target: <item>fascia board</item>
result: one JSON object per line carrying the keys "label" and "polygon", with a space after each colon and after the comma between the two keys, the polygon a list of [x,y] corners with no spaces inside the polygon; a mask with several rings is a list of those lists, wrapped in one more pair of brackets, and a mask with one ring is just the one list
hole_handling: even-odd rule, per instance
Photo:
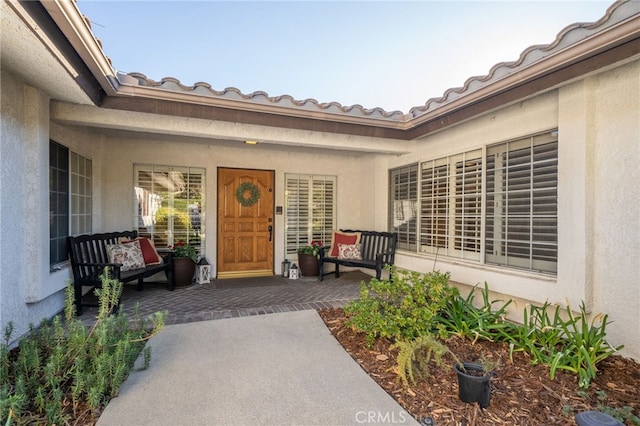
{"label": "fascia board", "polygon": [[115,71],[92,32],[90,27],[86,19],[80,12],[74,1],[56,0],[40,2],[54,21],[65,35],[103,89],[109,95],[115,95],[118,88],[118,84]]}

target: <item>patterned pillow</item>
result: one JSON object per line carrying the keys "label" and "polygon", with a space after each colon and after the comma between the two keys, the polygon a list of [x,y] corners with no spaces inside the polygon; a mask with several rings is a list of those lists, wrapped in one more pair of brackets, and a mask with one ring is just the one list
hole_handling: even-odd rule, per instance
{"label": "patterned pillow", "polygon": [[133,240],[125,237],[118,238],[118,244],[128,243],[134,241],[139,241],[143,256],[145,265],[155,265],[163,263],[163,259],[159,254],[156,249],[153,241],[145,237],[138,237]]}
{"label": "patterned pillow", "polygon": [[144,259],[139,241],[135,240],[128,243],[111,245],[107,245],[107,251],[110,263],[117,263],[122,264],[121,271],[125,271],[133,269],[144,268],[145,266]]}
{"label": "patterned pillow", "polygon": [[359,232],[351,233],[347,233],[334,230],[332,234],[332,245],[329,251],[329,257],[339,257],[338,244],[357,244],[360,242],[360,238],[361,234]]}
{"label": "patterned pillow", "polygon": [[338,257],[340,259],[351,259],[358,260],[362,259],[361,252],[361,244],[338,244],[338,252],[339,250]]}

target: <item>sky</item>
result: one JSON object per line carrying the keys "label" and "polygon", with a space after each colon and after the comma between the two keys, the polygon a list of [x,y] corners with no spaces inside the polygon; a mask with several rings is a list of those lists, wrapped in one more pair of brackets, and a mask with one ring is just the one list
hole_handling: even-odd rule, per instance
{"label": "sky", "polygon": [[345,106],[359,105],[370,108],[407,112],[413,107],[423,106],[430,98],[439,98],[449,89],[461,87],[470,77],[487,75],[495,64],[518,60],[522,52],[530,46],[551,44],[563,29],[573,23],[598,21],[613,2],[599,0],[537,1],[391,1],[156,1],[78,0],[78,8],[91,20],[93,32],[102,42],[104,51],[119,72],[139,72],[156,81],[166,77],[177,78],[185,87],[204,81],[217,90],[233,87],[246,94],[261,90],[271,96],[289,95],[298,100],[314,99],[321,103],[337,102]]}

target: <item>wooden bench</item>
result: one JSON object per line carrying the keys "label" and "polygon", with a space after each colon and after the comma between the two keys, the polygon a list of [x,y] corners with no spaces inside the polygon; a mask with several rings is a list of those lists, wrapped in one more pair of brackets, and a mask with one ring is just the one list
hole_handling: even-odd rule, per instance
{"label": "wooden bench", "polygon": [[66,242],[74,278],[74,296],[77,315],[82,315],[83,306],[96,306],[98,304],[83,302],[83,286],[101,287],[100,275],[104,272],[105,267],[108,267],[112,278],[116,279],[123,283],[137,281],[137,288],[140,292],[143,288],[143,279],[164,271],[168,281],[168,290],[173,291],[175,287],[173,272],[173,252],[162,253],[163,263],[154,265],[147,265],[143,268],[121,271],[121,264],[110,263],[106,245],[119,244],[121,238],[133,240],[138,237],[137,231],[123,231],[119,232],[90,234],[75,236],[69,236]]}
{"label": "wooden bench", "polygon": [[[381,273],[385,266],[394,264],[397,241],[397,234],[389,232],[363,231],[356,230],[340,230],[340,232],[349,233],[360,233],[360,245],[361,259],[344,259],[328,255],[331,253],[325,253],[325,248],[320,250],[319,269],[320,280],[322,281],[325,275],[331,274],[335,273],[336,278],[340,276],[339,266],[342,265],[351,267],[373,269],[376,271],[376,278],[380,279]],[[335,265],[335,271],[324,272],[324,264],[331,263]]]}

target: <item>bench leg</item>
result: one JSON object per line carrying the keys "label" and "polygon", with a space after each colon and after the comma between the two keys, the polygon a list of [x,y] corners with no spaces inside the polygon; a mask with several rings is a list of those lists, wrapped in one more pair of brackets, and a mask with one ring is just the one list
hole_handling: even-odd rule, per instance
{"label": "bench leg", "polygon": [[174,291],[175,289],[175,287],[174,274],[172,269],[170,269],[164,272],[167,278],[167,287],[169,291]]}
{"label": "bench leg", "polygon": [[82,285],[76,284],[74,284],[74,298],[75,302],[76,314],[78,316],[82,315],[83,310],[82,305]]}
{"label": "bench leg", "polygon": [[142,291],[144,287],[144,285],[143,278],[139,278],[141,279],[138,279],[137,287],[137,291]]}
{"label": "bench leg", "polygon": [[335,265],[335,277],[338,278],[340,277],[339,266],[339,265],[337,262]]}

